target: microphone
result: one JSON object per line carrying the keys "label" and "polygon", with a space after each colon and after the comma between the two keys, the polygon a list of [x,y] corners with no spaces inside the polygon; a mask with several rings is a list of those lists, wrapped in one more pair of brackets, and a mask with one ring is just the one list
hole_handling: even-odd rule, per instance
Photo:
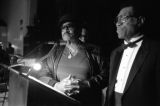
{"label": "microphone", "polygon": [[0,64],[0,66],[1,66],[6,69],[9,70],[10,70],[19,74],[19,72],[11,67],[5,64]]}
{"label": "microphone", "polygon": [[1,66],[6,69],[16,73],[20,75],[27,76],[30,74],[31,68],[27,69],[27,71],[18,71],[17,69],[13,69],[19,66],[26,67],[24,64],[17,64],[9,66],[4,64],[0,64],[0,66]]}
{"label": "microphone", "polygon": [[25,65],[21,63],[22,64],[15,64],[8,67],[9,68],[13,68],[19,66],[25,66]]}

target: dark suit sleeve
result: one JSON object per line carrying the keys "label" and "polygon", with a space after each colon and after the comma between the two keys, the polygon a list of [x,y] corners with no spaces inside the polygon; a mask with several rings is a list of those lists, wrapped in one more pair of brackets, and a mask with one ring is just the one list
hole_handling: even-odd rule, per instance
{"label": "dark suit sleeve", "polygon": [[106,58],[102,52],[101,52],[100,48],[96,48],[96,50],[95,50],[91,53],[92,57],[92,65],[93,65],[92,67],[93,75],[89,81],[90,87],[93,88],[101,88],[101,89],[107,86],[108,82],[108,65],[109,67],[107,60],[107,56]]}

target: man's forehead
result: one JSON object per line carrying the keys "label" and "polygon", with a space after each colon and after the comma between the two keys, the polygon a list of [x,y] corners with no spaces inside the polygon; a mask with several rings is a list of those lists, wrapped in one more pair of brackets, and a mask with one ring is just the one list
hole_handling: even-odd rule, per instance
{"label": "man's forehead", "polygon": [[130,7],[126,7],[122,9],[121,9],[118,15],[119,16],[130,16],[134,15],[133,7],[129,6]]}
{"label": "man's forehead", "polygon": [[61,25],[65,26],[63,25],[69,25],[74,23],[71,22],[66,22]]}

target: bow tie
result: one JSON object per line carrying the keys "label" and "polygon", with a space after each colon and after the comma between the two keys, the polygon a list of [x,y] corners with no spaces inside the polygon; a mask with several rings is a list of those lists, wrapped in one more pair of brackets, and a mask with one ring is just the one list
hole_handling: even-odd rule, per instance
{"label": "bow tie", "polygon": [[143,39],[143,37],[141,37],[141,38],[133,42],[129,42],[128,44],[122,44],[122,48],[125,49],[128,47],[132,48],[137,46],[137,44],[135,44]]}

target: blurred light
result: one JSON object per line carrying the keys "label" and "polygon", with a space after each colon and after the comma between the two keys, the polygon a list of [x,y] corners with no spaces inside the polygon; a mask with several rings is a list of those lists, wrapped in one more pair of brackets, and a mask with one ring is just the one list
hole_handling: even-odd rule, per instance
{"label": "blurred light", "polygon": [[18,63],[20,64],[20,63],[24,64],[24,66],[30,67],[33,71],[37,71],[41,70],[42,66],[39,62],[35,61],[37,60],[32,58],[32,59],[27,58],[29,59],[24,59],[26,58],[17,60]]}
{"label": "blurred light", "polygon": [[42,67],[40,63],[35,63],[33,64],[33,68],[36,72],[37,71],[41,70]]}

